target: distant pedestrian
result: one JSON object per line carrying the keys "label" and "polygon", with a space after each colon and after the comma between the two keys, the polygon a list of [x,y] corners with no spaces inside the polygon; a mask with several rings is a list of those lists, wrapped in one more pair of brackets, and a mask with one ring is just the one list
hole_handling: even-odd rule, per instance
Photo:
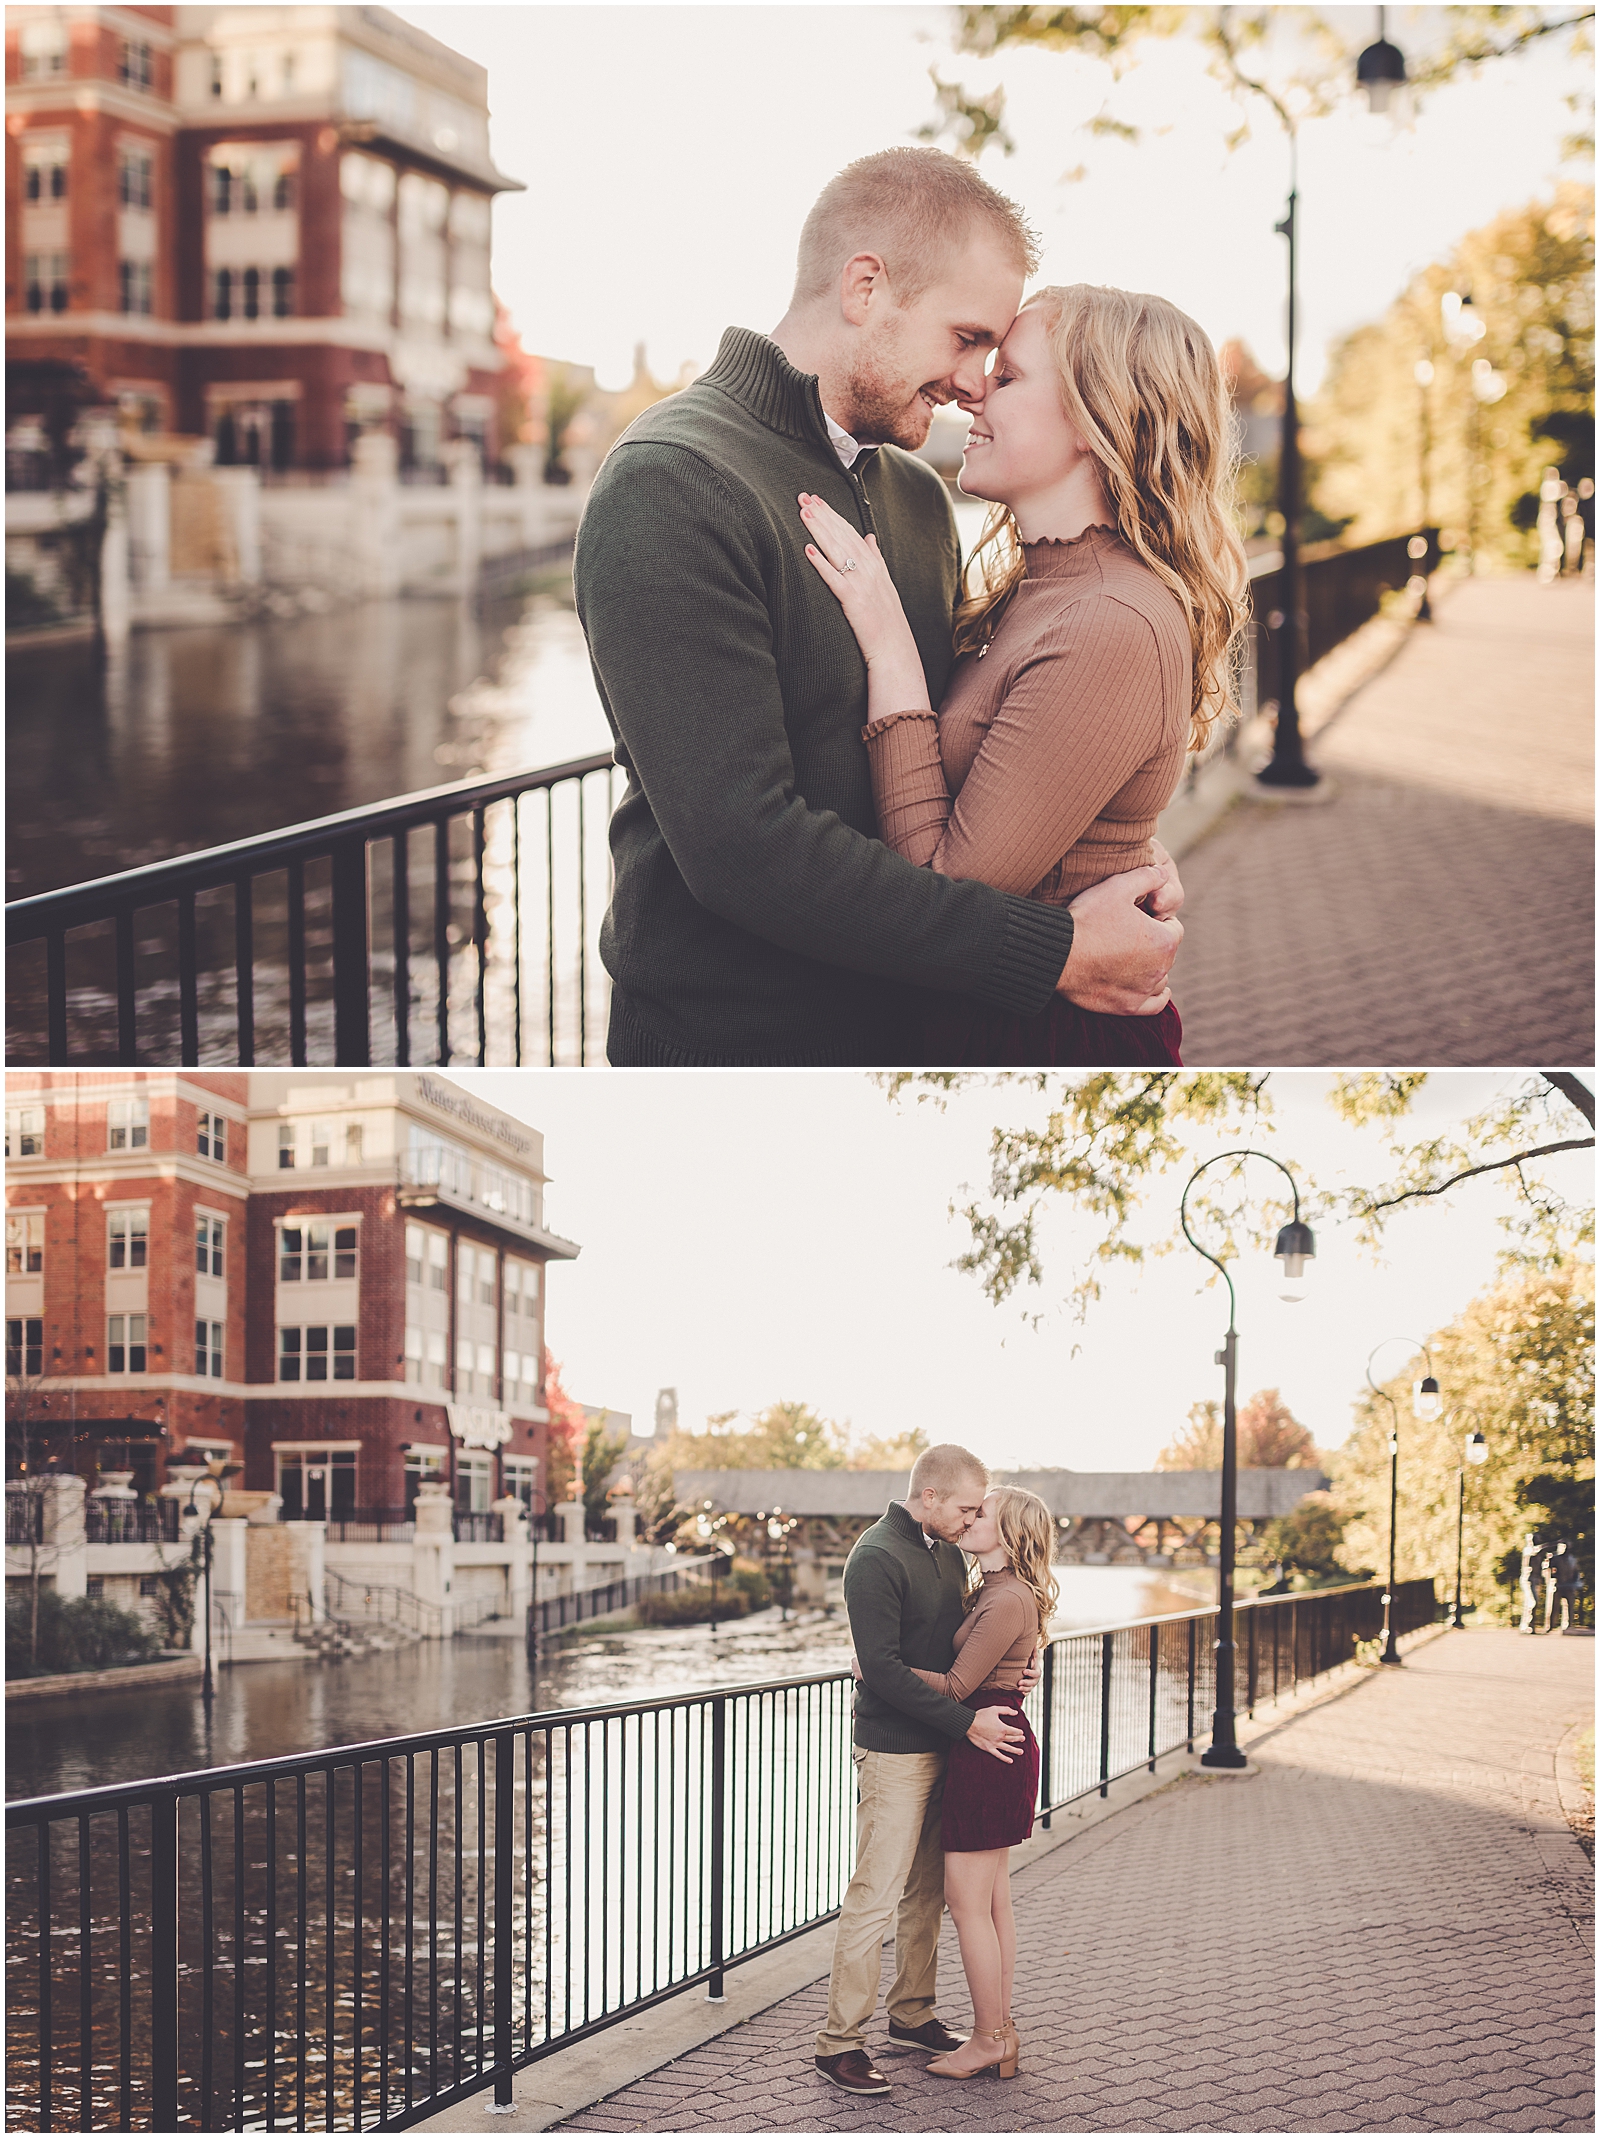
{"label": "distant pedestrian", "polygon": [[1577,497],[1569,492],[1561,500],[1565,552],[1563,569],[1566,574],[1579,575],[1582,570],[1586,533]]}
{"label": "distant pedestrian", "polygon": [[859,1670],[853,1734],[858,1807],[856,1863],[840,1910],[829,1982],[826,2022],[814,2046],[816,2069],[831,2083],[856,2096],[888,2094],[891,2085],[866,2051],[865,2031],[878,2003],[884,1933],[895,1926],[895,1976],[888,1997],[890,2047],[952,2052],[964,2045],[935,2015],[937,1951],[944,1903],[941,1816],[947,1752],[963,1740],[1006,1769],[1031,1739],[1020,1723],[1020,1698],[972,1710],[928,1682],[955,1662],[955,1636],[966,1612],[967,1568],[958,1546],[983,1513],[988,1471],[968,1450],[945,1443],[923,1451],[911,1473],[909,1493],[858,1539],[845,1566],[844,1590]]}
{"label": "distant pedestrian", "polygon": [[1538,577],[1541,584],[1552,584],[1560,574],[1565,552],[1565,539],[1560,507],[1566,488],[1555,468],[1547,467],[1543,472],[1539,495],[1539,506],[1536,525],[1539,543]]}
{"label": "distant pedestrian", "polygon": [[1547,1554],[1538,1544],[1534,1533],[1530,1531],[1525,1537],[1520,1556],[1521,1560],[1519,1582],[1521,1605],[1520,1632],[1531,1635],[1536,1632],[1544,1563]]}
{"label": "distant pedestrian", "polygon": [[1581,1569],[1568,1541],[1563,1538],[1546,1557],[1544,1573],[1545,1591],[1545,1632],[1565,1631],[1575,1623],[1576,1602],[1582,1587]]}

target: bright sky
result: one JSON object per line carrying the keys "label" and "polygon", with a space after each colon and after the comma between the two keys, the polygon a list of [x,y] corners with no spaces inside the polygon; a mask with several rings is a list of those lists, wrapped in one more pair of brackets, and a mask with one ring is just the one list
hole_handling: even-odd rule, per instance
{"label": "bright sky", "polygon": [[[1043,281],[1090,280],[1158,291],[1191,312],[1217,340],[1241,335],[1269,371],[1283,363],[1285,246],[1272,229],[1283,213],[1288,151],[1269,113],[1254,117],[1255,139],[1230,155],[1222,141],[1240,117],[1188,39],[1150,47],[1121,85],[1102,64],[1072,55],[1013,51],[996,63],[954,58],[948,44],[954,9],[923,6],[644,6],[403,6],[395,12],[488,68],[494,157],[529,188],[496,206],[494,280],[531,350],[596,366],[602,386],[624,384],[639,340],[659,378],[711,361],[724,325],[770,328],[787,305],[798,227],[822,184],[854,156],[909,141],[934,109],[929,66],[980,91],[1003,78],[1017,155],[986,154],[984,175],[1022,203],[1046,240]],[[1301,167],[1303,387],[1314,391],[1328,339],[1380,314],[1417,269],[1445,253],[1464,232],[1544,191],[1558,174],[1559,141],[1573,123],[1562,98],[1584,84],[1585,69],[1555,36],[1542,48],[1433,93],[1409,131],[1373,119],[1359,100],[1303,129]],[[1105,107],[1147,130],[1141,146],[1091,138],[1079,129]],[[1425,45],[1440,9],[1389,9],[1390,39]]]}
{"label": "bright sky", "polygon": [[[548,1225],[583,1246],[578,1262],[551,1269],[547,1336],[575,1396],[633,1414],[636,1430],[650,1431],[657,1388],[677,1387],[683,1424],[699,1427],[708,1414],[800,1399],[867,1434],[915,1428],[965,1442],[994,1465],[1061,1465],[1080,1470],[1147,1468],[1197,1398],[1222,1396],[1213,1354],[1226,1326],[1226,1298],[1188,1248],[1134,1270],[1113,1270],[1083,1327],[1055,1306],[1067,1288],[1067,1223],[1054,1227],[1056,1287],[996,1309],[951,1263],[967,1242],[965,1225],[946,1211],[963,1182],[985,1185],[990,1124],[1027,1119],[1041,1102],[1018,1090],[965,1092],[942,1114],[904,1098],[895,1106],[868,1076],[845,1072],[532,1072],[452,1072],[454,1078],[545,1132]],[[1492,1177],[1398,1219],[1376,1263],[1336,1228],[1322,1226],[1309,1297],[1292,1307],[1278,1299],[1278,1266],[1264,1253],[1238,1263],[1241,1396],[1275,1384],[1325,1447],[1344,1439],[1369,1352],[1389,1336],[1425,1338],[1493,1280],[1508,1192]],[[1332,1185],[1348,1166],[1354,1178],[1383,1177],[1375,1133],[1345,1130],[1326,1103],[1327,1076],[1291,1070],[1272,1077],[1276,1125],[1248,1138]],[[1451,1071],[1429,1080],[1414,1119],[1438,1131],[1480,1109],[1508,1081],[1488,1072]],[[1550,1177],[1580,1197],[1593,1171],[1584,1155],[1550,1161]],[[1150,1199],[1153,1225],[1175,1217],[1184,1175],[1158,1182]],[[1406,1365],[1403,1343],[1378,1361],[1379,1379]],[[1048,1319],[1035,1331],[1024,1316],[1043,1308]]]}

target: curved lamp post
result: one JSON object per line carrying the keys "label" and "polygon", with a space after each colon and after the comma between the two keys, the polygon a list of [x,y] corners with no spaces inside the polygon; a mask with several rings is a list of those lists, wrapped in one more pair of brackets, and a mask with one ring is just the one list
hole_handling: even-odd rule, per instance
{"label": "curved lamp post", "polygon": [[[222,1503],[224,1479],[241,1468],[225,1458],[209,1457],[203,1466],[187,1465],[193,1469],[188,1500],[183,1512],[200,1520],[204,1539],[203,1566],[205,1597],[205,1629],[202,1698],[208,1710],[214,1697],[214,1680],[212,1650],[212,1596],[213,1542],[211,1522],[217,1507]],[[203,1511],[198,1504],[197,1494],[202,1482],[210,1486]]]}
{"label": "curved lamp post", "polygon": [[1273,1252],[1282,1263],[1284,1278],[1291,1287],[1283,1296],[1292,1302],[1302,1297],[1306,1265],[1315,1255],[1314,1235],[1300,1217],[1297,1185],[1287,1167],[1269,1153],[1243,1149],[1218,1154],[1202,1163],[1188,1179],[1180,1200],[1180,1225],[1190,1246],[1222,1274],[1229,1294],[1229,1322],[1222,1349],[1214,1357],[1224,1368],[1224,1418],[1219,1547],[1218,1628],[1215,1656],[1215,1700],[1211,1744],[1201,1758],[1201,1765],[1238,1769],[1248,1764],[1236,1741],[1234,1603],[1237,1466],[1236,1366],[1237,1362],[1236,1297],[1225,1261],[1201,1245],[1190,1228],[1186,1206],[1189,1192],[1208,1168],[1229,1159],[1259,1157],[1276,1166],[1289,1182],[1293,1198],[1293,1219],[1279,1230]]}
{"label": "curved lamp post", "polygon": [[1464,1628],[1463,1585],[1464,1500],[1467,1466],[1480,1467],[1488,1459],[1488,1443],[1481,1429],[1464,1435],[1462,1463],[1458,1467],[1458,1515],[1456,1569],[1454,1602],[1450,1625],[1456,1629]]}
{"label": "curved lamp post", "polygon": [[1435,1419],[1441,1414],[1442,1400],[1439,1384],[1432,1371],[1431,1356],[1425,1344],[1411,1338],[1394,1337],[1376,1345],[1367,1362],[1366,1375],[1370,1388],[1391,1406],[1392,1420],[1389,1442],[1390,1462],[1390,1493],[1388,1578],[1383,1600],[1383,1623],[1379,1662],[1399,1666],[1403,1660],[1399,1652],[1393,1622],[1393,1602],[1396,1585],[1396,1558],[1399,1416],[1396,1400],[1372,1378],[1372,1365],[1379,1353],[1391,1343],[1405,1342],[1424,1357],[1429,1370],[1413,1389],[1413,1414],[1420,1422]]}

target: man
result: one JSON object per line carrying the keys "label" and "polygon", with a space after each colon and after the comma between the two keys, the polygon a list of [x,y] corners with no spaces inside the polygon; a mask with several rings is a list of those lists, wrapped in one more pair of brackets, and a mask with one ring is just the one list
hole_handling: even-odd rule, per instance
{"label": "man", "polygon": [[1531,1636],[1538,1631],[1537,1622],[1539,1601],[1548,1553],[1538,1542],[1535,1532],[1529,1531],[1525,1537],[1520,1556],[1519,1584],[1521,1604],[1520,1632]]}
{"label": "man", "polygon": [[841,1908],[830,1976],[827,2021],[816,2042],[816,2067],[830,2082],[855,2095],[885,2094],[891,2087],[865,2051],[865,2028],[877,2005],[883,1937],[894,1917],[896,1972],[888,2000],[890,2044],[943,2052],[961,2046],[934,2013],[937,1949],[943,1905],[942,1794],[947,1745],[963,1736],[1004,1762],[1023,1736],[1006,1718],[1018,1711],[994,1706],[976,1712],[935,1692],[913,1673],[919,1668],[944,1673],[954,1664],[953,1635],[962,1618],[966,1567],[957,1543],[981,1513],[988,1473],[978,1459],[959,1446],[944,1443],[924,1451],[912,1469],[908,1495],[857,1540],[845,1568],[845,1597],[859,1670],[854,1727],[858,1812],[856,1865]]}
{"label": "man", "polygon": [[919,646],[934,706],[949,677],[960,552],[948,495],[932,469],[915,458],[937,405],[981,391],[985,364],[1015,315],[1037,248],[1018,211],[959,160],[932,149],[893,149],[852,164],[826,187],[802,230],[795,298],[771,336],[729,328],[711,370],[633,424],[599,471],[578,538],[574,585],[596,677],[629,785],[611,825],[616,884],[600,945],[614,984],[609,1059],[619,1065],[902,1063],[912,988],[962,993],[1027,1016],[1046,1008],[1057,987],[1089,1010],[1150,1014],[1164,1005],[1183,894],[1169,863],[1108,880],[1061,909],[916,868],[878,841],[865,743],[866,670],[843,612],[806,560],[798,494],[811,490],[880,542]]}

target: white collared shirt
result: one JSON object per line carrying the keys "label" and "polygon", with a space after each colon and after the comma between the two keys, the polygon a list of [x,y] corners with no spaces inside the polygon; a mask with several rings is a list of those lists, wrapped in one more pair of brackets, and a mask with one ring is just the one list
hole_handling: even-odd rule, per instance
{"label": "white collared shirt", "polygon": [[853,468],[855,461],[866,448],[844,429],[824,410],[824,418],[829,438],[843,466],[847,471]]}

